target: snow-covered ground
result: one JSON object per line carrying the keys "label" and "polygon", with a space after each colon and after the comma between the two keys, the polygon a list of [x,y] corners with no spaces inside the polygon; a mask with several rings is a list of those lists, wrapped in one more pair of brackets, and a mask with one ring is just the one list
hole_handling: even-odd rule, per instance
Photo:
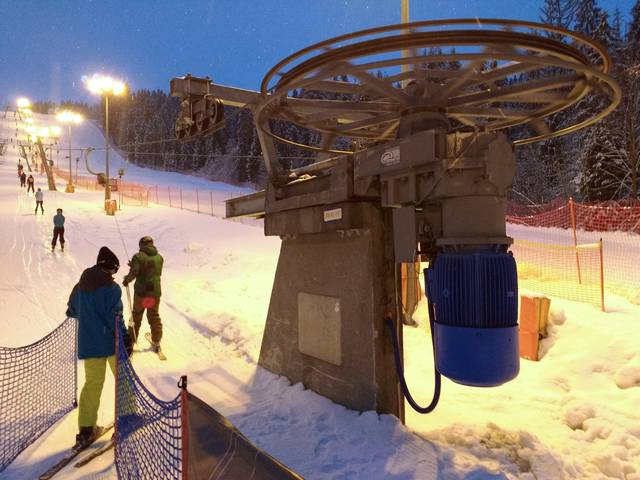
{"label": "snow-covered ground", "polygon": [[[0,346],[21,346],[39,339],[64,320],[65,301],[83,269],[93,264],[99,247],[106,244],[116,252],[124,266],[143,235],[152,235],[165,259],[161,313],[165,327],[164,348],[170,361],[160,363],[150,351],[135,354],[133,363],[148,387],[162,398],[174,398],[178,376],[188,373],[190,390],[219,410],[256,444],[308,479],[571,479],[640,479],[640,308],[620,298],[609,298],[607,314],[594,307],[553,298],[549,337],[543,341],[541,362],[522,361],[519,378],[501,387],[488,389],[462,387],[443,378],[441,402],[435,412],[425,416],[414,413],[407,404],[406,427],[392,416],[353,412],[256,366],[280,243],[278,238],[264,237],[261,228],[165,207],[127,207],[112,218],[103,214],[101,192],[45,193],[45,215],[33,215],[34,199],[19,188],[16,173],[17,153],[12,143],[0,162],[0,310]],[[33,479],[73,442],[77,413],[72,412],[20,455],[1,475],[0,479]],[[425,404],[432,396],[433,362],[426,320],[426,307],[423,302],[414,316],[421,327],[405,329],[405,366],[412,393]],[[57,475],[61,479],[116,478],[112,455],[107,454],[81,470],[69,468]],[[143,183],[183,186],[206,181],[182,175],[149,171],[131,166],[126,174]],[[65,210],[67,246],[65,253],[50,253],[51,218],[57,206]],[[105,139],[88,123],[73,132],[74,147],[101,146]],[[100,422],[105,423],[113,416],[113,379],[108,379],[102,399]],[[0,120],[0,138],[9,138],[15,130],[14,120]],[[237,189],[208,181],[201,188]],[[637,260],[621,264],[619,268],[637,269]],[[37,186],[46,187],[45,177],[37,176]],[[120,282],[127,269],[123,267],[115,279]]]}

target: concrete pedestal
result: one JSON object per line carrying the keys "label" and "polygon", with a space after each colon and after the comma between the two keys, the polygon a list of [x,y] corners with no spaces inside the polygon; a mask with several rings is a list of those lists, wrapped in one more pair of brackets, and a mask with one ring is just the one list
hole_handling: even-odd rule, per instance
{"label": "concrete pedestal", "polygon": [[[350,224],[359,228],[338,229],[327,220],[312,229],[320,232],[284,236],[282,243],[261,350],[259,364],[271,371],[287,377],[294,383],[301,382],[308,388],[338,403],[355,410],[374,410],[404,418],[403,403],[395,370],[392,347],[383,319],[390,314],[395,318],[393,245],[391,239],[390,215],[371,203],[362,202],[341,219],[351,218]],[[280,225],[291,225],[299,215],[298,211],[278,212]]]}

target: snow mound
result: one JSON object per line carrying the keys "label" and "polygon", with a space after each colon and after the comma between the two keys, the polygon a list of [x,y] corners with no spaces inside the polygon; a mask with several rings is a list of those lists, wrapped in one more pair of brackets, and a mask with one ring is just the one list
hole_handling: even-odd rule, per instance
{"label": "snow mound", "polygon": [[201,252],[205,246],[200,243],[196,242],[191,242],[184,248],[184,252],[189,254]]}
{"label": "snow mound", "polygon": [[[455,449],[456,455],[471,456],[482,460],[483,472],[477,469],[470,471],[465,478],[492,478],[486,475],[490,472],[501,472],[509,478],[527,479],[544,478],[564,478],[564,464],[559,454],[549,449],[540,442],[536,436],[524,431],[511,431],[505,430],[493,423],[488,423],[484,429],[480,429],[457,424],[450,428],[436,432],[434,440],[445,443]],[[499,478],[506,478],[501,475]]]}
{"label": "snow mound", "polygon": [[549,319],[549,323],[553,325],[563,325],[566,321],[566,315],[563,309],[556,309],[552,307],[550,310]]}
{"label": "snow mound", "polygon": [[636,386],[640,386],[640,361],[638,364],[626,365],[617,371],[614,378],[617,386],[621,389],[625,389],[630,388]]}
{"label": "snow mound", "polygon": [[596,417],[596,410],[592,405],[586,404],[574,404],[567,407],[565,411],[565,423],[573,430],[585,430],[585,421]]}
{"label": "snow mound", "polygon": [[614,455],[607,454],[597,457],[591,461],[598,469],[601,472],[608,477],[617,479],[626,480],[633,478],[640,478],[640,476],[635,476],[635,470],[632,466],[627,465]]}

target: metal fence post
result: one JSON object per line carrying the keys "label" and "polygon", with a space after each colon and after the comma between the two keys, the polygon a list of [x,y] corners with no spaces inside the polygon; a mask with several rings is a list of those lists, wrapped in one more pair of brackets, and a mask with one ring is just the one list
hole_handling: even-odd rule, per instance
{"label": "metal fence post", "polygon": [[169,203],[169,206],[172,207],[171,194],[170,186],[168,186]]}
{"label": "metal fence post", "polygon": [[197,188],[196,190],[196,197],[197,209],[197,213],[200,213],[199,208],[199,193]]}
{"label": "metal fence post", "polygon": [[180,396],[181,400],[181,465],[181,480],[188,480],[189,460],[189,427],[188,404],[187,376],[182,376],[178,385],[181,390]]}
{"label": "metal fence post", "polygon": [[180,209],[183,209],[183,200],[182,189],[181,187],[179,191],[180,193]]}
{"label": "metal fence post", "polygon": [[211,191],[210,191],[210,201],[211,211],[211,215],[214,216],[213,196],[213,192]]}

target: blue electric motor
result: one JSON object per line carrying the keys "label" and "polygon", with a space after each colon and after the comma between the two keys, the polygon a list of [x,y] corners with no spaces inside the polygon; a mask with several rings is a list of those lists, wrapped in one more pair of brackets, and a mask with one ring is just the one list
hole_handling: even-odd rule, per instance
{"label": "blue electric motor", "polygon": [[517,316],[518,300],[516,263],[512,255],[498,251],[479,250],[470,252],[441,253],[437,255],[433,267],[425,271],[428,282],[428,293],[433,304],[435,314],[433,335],[437,370],[443,375],[460,384],[472,386],[496,386],[515,378],[519,371],[519,350]]}

